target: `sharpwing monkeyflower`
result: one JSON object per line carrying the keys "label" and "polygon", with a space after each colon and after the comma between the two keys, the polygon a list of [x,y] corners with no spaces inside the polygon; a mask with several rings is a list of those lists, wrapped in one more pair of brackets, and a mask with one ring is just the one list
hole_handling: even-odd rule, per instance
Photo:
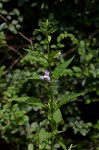
{"label": "sharpwing monkeyflower", "polygon": [[45,74],[44,76],[40,76],[40,78],[48,81],[49,83],[50,81],[49,71],[47,70],[46,69]]}

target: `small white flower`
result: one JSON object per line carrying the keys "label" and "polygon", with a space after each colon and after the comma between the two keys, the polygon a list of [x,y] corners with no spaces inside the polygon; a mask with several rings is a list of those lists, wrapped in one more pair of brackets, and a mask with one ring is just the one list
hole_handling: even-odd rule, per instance
{"label": "small white flower", "polygon": [[58,56],[62,55],[61,54],[61,52],[58,52]]}

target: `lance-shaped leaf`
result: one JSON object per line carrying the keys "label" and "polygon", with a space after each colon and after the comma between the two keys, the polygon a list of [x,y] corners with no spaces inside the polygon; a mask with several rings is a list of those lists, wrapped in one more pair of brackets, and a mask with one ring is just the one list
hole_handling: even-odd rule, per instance
{"label": "lance-shaped leaf", "polygon": [[30,77],[26,79],[28,79],[39,80],[40,80],[40,75],[36,74],[34,74]]}
{"label": "lance-shaped leaf", "polygon": [[51,41],[51,37],[52,36],[48,35],[48,43],[52,42]]}
{"label": "lance-shaped leaf", "polygon": [[52,137],[52,133],[50,132],[46,132],[45,130],[41,129],[39,133],[39,142],[41,143],[51,138]]}
{"label": "lance-shaped leaf", "polygon": [[58,108],[67,103],[71,101],[74,101],[77,97],[82,96],[86,93],[71,93],[69,94],[68,94],[64,96],[63,96],[62,100],[58,102],[57,107]]}
{"label": "lance-shaped leaf", "polygon": [[63,142],[60,140],[58,140],[58,141],[61,146],[63,150],[67,150],[66,146],[65,146],[64,142]]}
{"label": "lance-shaped leaf", "polygon": [[57,56],[59,52],[60,52],[62,51],[59,50],[55,51],[51,53],[50,52],[50,56],[49,54],[50,58],[52,58],[52,59],[56,57]]}
{"label": "lance-shaped leaf", "polygon": [[56,67],[53,72],[53,76],[55,80],[59,78],[59,76],[62,76],[64,71],[72,61],[74,57],[74,55],[72,58],[65,62],[64,62]]}
{"label": "lance-shaped leaf", "polygon": [[59,123],[63,122],[62,114],[61,113],[60,109],[56,109],[54,113],[53,114],[53,118],[56,124],[61,124]]}
{"label": "lance-shaped leaf", "polygon": [[36,55],[40,57],[43,57],[44,60],[44,57],[47,61],[48,60],[47,56],[43,54],[43,53],[38,50],[35,50],[35,47],[33,52],[31,49],[25,49],[24,47],[24,51],[25,50],[32,55]]}
{"label": "lance-shaped leaf", "polygon": [[16,98],[12,98],[11,100],[20,102],[25,103],[30,105],[37,106],[45,107],[41,101],[39,101],[41,100],[33,97],[18,97]]}

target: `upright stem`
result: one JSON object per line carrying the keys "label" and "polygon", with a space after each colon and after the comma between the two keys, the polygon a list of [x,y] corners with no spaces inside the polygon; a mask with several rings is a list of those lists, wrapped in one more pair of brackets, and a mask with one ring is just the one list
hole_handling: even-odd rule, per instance
{"label": "upright stem", "polygon": [[53,101],[53,92],[52,81],[51,70],[51,66],[50,62],[51,64],[50,57],[50,48],[48,39],[48,35],[47,37],[48,45],[47,44],[48,56],[48,61],[49,67],[50,81],[50,90],[51,94],[50,92],[51,96],[50,106],[51,108],[51,127],[52,133],[52,137],[51,150],[54,150],[54,140],[53,133],[54,129],[53,118],[53,112],[54,108]]}
{"label": "upright stem", "polygon": [[53,133],[54,129],[53,118],[53,112],[54,108],[53,105],[54,107],[53,102],[53,89],[51,84],[51,123],[52,135],[52,144],[51,142],[52,145],[51,150],[54,150],[54,138]]}

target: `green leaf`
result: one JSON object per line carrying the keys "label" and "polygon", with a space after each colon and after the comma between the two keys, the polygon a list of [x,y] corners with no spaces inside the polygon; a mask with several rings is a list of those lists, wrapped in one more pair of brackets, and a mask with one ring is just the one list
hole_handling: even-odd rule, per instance
{"label": "green leaf", "polygon": [[0,12],[4,15],[7,15],[9,13],[5,10],[3,10]]}
{"label": "green leaf", "polygon": [[41,143],[51,138],[52,137],[52,133],[50,132],[46,132],[45,130],[41,129],[39,133],[39,142]]}
{"label": "green leaf", "polygon": [[58,140],[59,144],[62,146],[63,150],[67,150],[66,146],[65,145],[62,141]]}
{"label": "green leaf", "polygon": [[20,14],[19,10],[16,8],[14,8],[13,11],[18,17]]}
{"label": "green leaf", "polygon": [[53,114],[53,118],[56,124],[58,124],[62,122],[63,120],[62,115],[60,109],[56,109],[54,113]]}
{"label": "green leaf", "polygon": [[52,49],[57,49],[57,45],[53,44],[50,46]]}
{"label": "green leaf", "polygon": [[3,7],[3,4],[1,2],[0,4],[0,9],[4,8]]}
{"label": "green leaf", "polygon": [[64,48],[66,46],[64,44],[58,43],[57,46],[58,44],[58,48]]}
{"label": "green leaf", "polygon": [[12,24],[14,25],[18,24],[18,20],[12,20]]}
{"label": "green leaf", "polygon": [[53,133],[54,136],[63,132],[65,131],[61,131],[55,130]]}
{"label": "green leaf", "polygon": [[29,144],[28,146],[28,150],[34,150],[34,148],[33,144]]}
{"label": "green leaf", "polygon": [[65,62],[64,62],[56,67],[53,72],[53,76],[55,80],[59,78],[59,76],[62,76],[64,71],[72,61],[74,59],[74,55],[72,58]]}
{"label": "green leaf", "polygon": [[17,31],[14,25],[12,24],[10,24],[8,28],[9,28],[9,30],[15,34],[17,34]]}
{"label": "green leaf", "polygon": [[50,44],[51,38],[51,36],[48,36],[48,41]]}
{"label": "green leaf", "polygon": [[75,145],[71,144],[68,150],[70,150],[78,145],[79,144]]}
{"label": "green leaf", "polygon": [[25,103],[30,105],[37,106],[45,107],[40,100],[41,99],[37,99],[33,97],[29,98],[31,97],[19,97],[17,98],[13,98],[9,100],[11,100],[20,102]]}
{"label": "green leaf", "polygon": [[46,27],[48,27],[50,23],[47,18],[44,24],[43,22],[41,23],[46,25]]}
{"label": "green leaf", "polygon": [[44,59],[45,57],[46,61],[48,59],[47,56],[46,56],[41,52],[38,50],[35,51],[35,52],[30,49],[25,49],[24,47],[24,51],[25,50],[32,55],[34,55],[34,54],[38,56],[43,58]]}
{"label": "green leaf", "polygon": [[28,78],[29,79],[40,80],[40,75],[36,74],[37,75],[34,75]]}
{"label": "green leaf", "polygon": [[52,33],[56,32],[58,28],[54,29],[50,29],[49,31],[49,34]]}
{"label": "green leaf", "polygon": [[2,23],[0,26],[0,31],[1,31],[7,27],[7,24],[6,23]]}
{"label": "green leaf", "polygon": [[81,72],[82,71],[80,67],[74,66],[73,65],[73,70],[76,72]]}
{"label": "green leaf", "polygon": [[60,51],[61,50],[59,50],[52,52],[50,55],[49,54],[50,58],[55,58],[57,56]]}
{"label": "green leaf", "polygon": [[30,128],[31,132],[36,131],[36,130],[38,126],[37,122],[34,122],[32,123]]}
{"label": "green leaf", "polygon": [[41,28],[39,29],[35,29],[35,33],[41,32],[41,33],[45,35],[46,31],[45,29]]}
{"label": "green leaf", "polygon": [[62,99],[59,103],[58,101],[57,108],[59,108],[63,105],[71,101],[73,101],[78,97],[82,95],[82,96],[86,93],[70,93],[72,94],[68,94],[64,96],[63,97]]}
{"label": "green leaf", "polygon": [[41,99],[37,99],[32,97],[28,99],[25,103],[35,106],[38,106],[45,107],[41,101],[39,100]]}

